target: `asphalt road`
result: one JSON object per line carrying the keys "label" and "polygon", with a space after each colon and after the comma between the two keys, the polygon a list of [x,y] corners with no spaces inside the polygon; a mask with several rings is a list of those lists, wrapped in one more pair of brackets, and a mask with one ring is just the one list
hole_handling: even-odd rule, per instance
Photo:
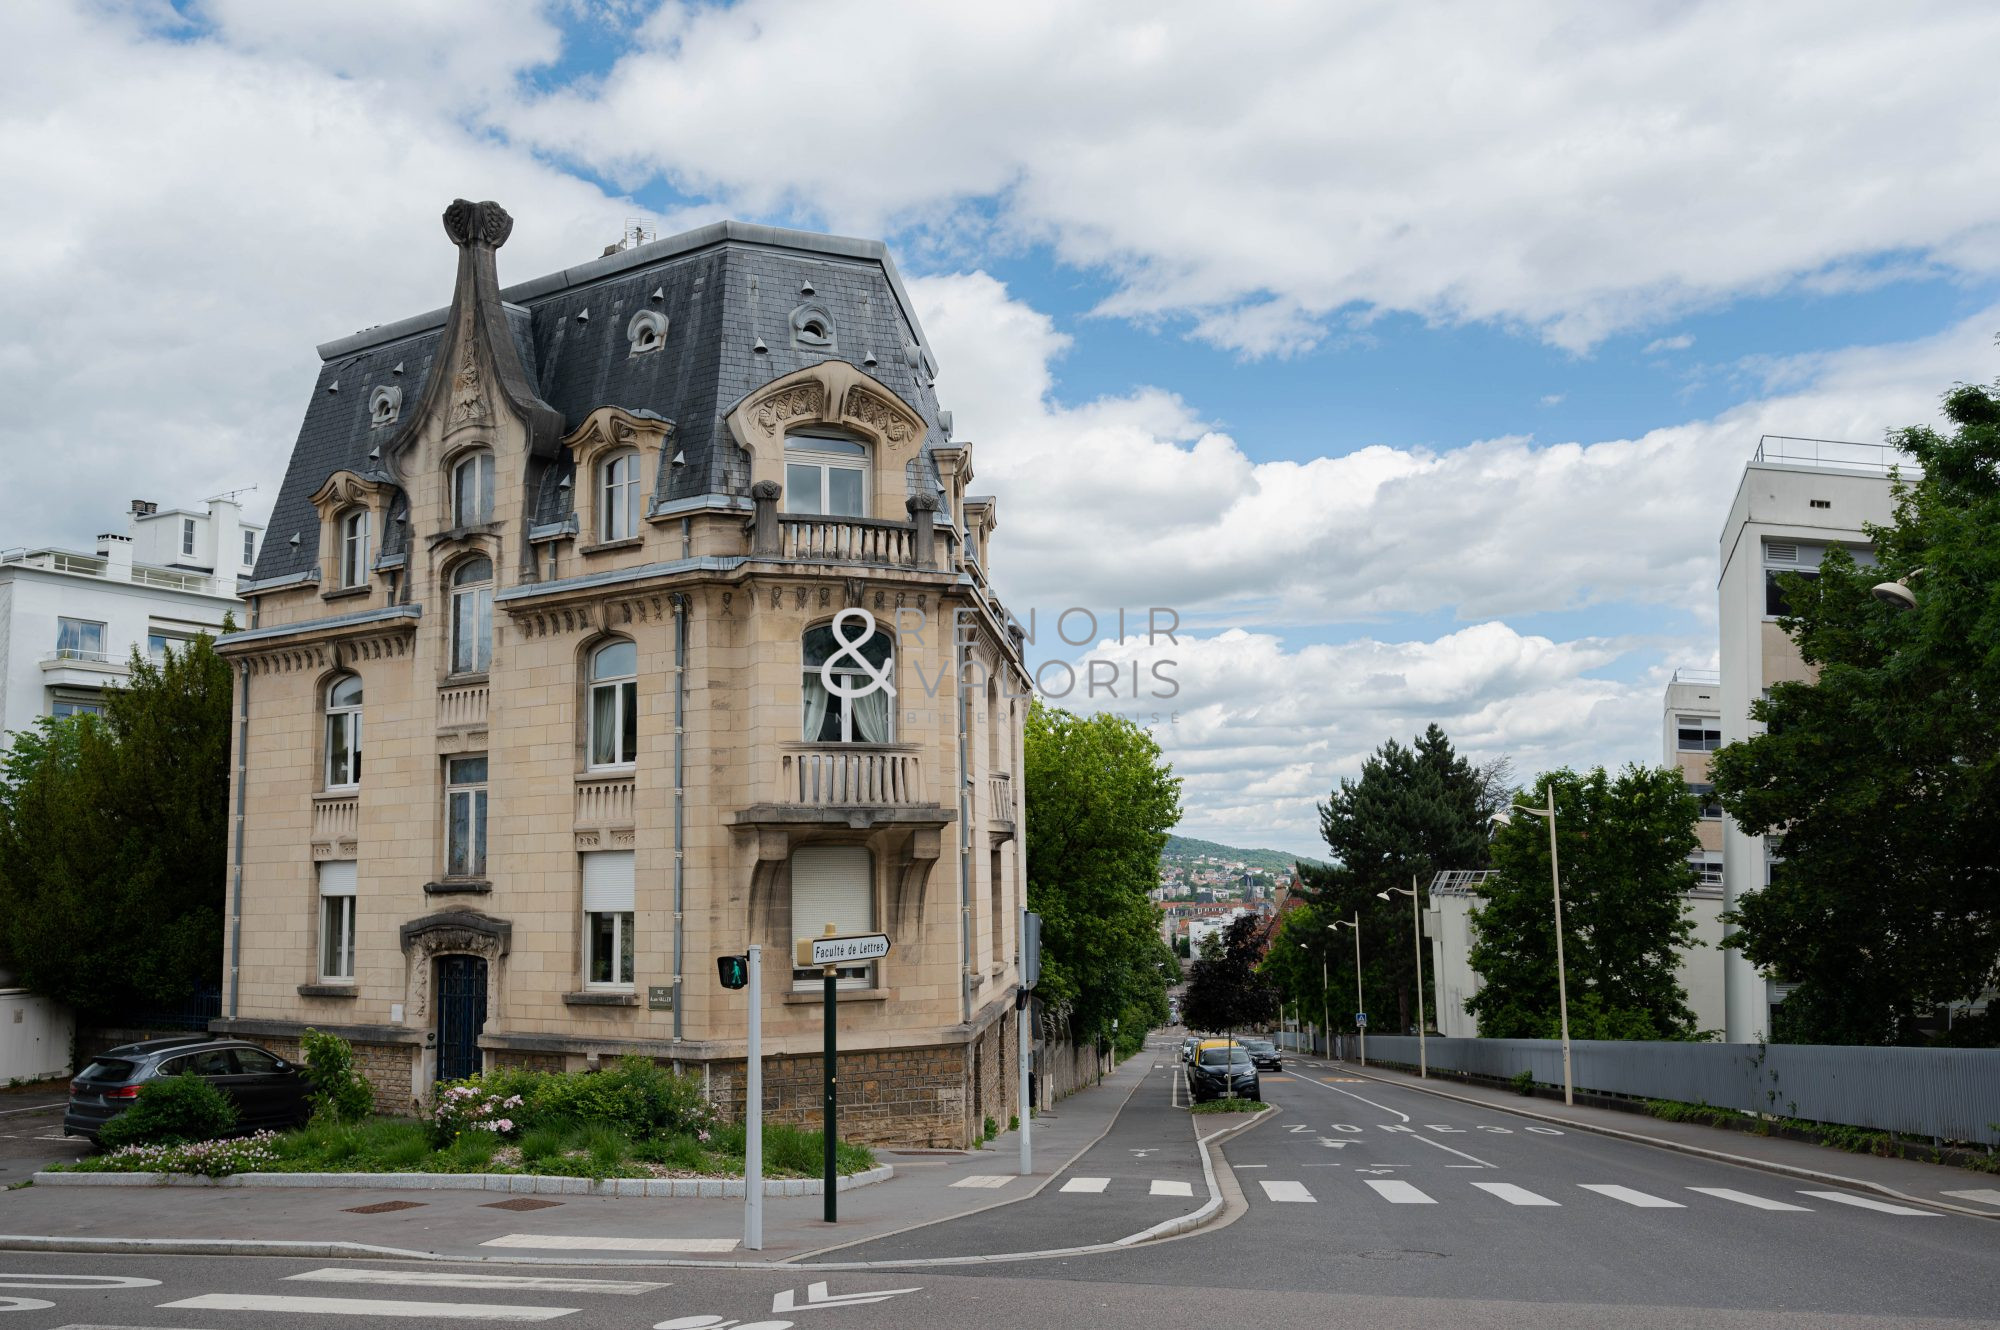
{"label": "asphalt road", "polygon": [[66,1101],[39,1085],[26,1093],[0,1095],[0,1188],[19,1182],[51,1163],[81,1157],[90,1147],[80,1138],[63,1138],[61,1124]]}
{"label": "asphalt road", "polygon": [[[1874,1198],[1578,1132],[1347,1077],[1342,1067],[1297,1068],[1264,1084],[1278,1111],[1220,1147],[1245,1200],[1234,1220],[1187,1236],[1099,1255],[868,1271],[784,1267],[744,1270],[629,1264],[456,1264],[361,1260],[112,1256],[0,1252],[0,1328],[135,1327],[167,1330],[541,1321],[670,1330],[916,1330],[1091,1326],[1092,1330],[1377,1327],[1585,1328],[1704,1327],[1822,1330],[2000,1326],[2000,1223],[1877,1202]],[[1110,1132],[1034,1198],[829,1255],[828,1260],[907,1258],[1084,1245],[1130,1234],[1206,1200],[1188,1118],[1170,1106],[1172,1054],[1164,1053]]]}

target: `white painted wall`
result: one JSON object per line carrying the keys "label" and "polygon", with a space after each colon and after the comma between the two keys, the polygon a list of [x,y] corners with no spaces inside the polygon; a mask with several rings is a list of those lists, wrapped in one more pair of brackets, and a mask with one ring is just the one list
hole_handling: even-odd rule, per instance
{"label": "white painted wall", "polygon": [[0,989],[0,1083],[56,1077],[70,1073],[70,1054],[74,1023],[68,1011],[53,1000],[19,988]]}

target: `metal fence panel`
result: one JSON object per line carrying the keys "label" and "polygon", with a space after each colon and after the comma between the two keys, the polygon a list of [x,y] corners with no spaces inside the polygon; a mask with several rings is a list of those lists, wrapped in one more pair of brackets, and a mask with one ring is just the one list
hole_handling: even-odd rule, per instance
{"label": "metal fence panel", "polygon": [[[1668,1099],[1938,1139],[2000,1145],[2000,1050],[1696,1043],[1661,1041],[1572,1041],[1575,1088],[1634,1097]],[[1430,1067],[1507,1080],[1527,1070],[1542,1084],[1562,1084],[1561,1041],[1433,1038],[1426,1041]],[[1410,1036],[1369,1036],[1370,1057],[1416,1066],[1419,1040]]]}

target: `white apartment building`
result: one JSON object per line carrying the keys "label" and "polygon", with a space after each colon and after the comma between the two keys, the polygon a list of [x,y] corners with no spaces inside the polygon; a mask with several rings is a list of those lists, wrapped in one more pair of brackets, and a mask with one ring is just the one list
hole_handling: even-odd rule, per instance
{"label": "white apartment building", "polygon": [[217,633],[226,614],[242,615],[243,603],[235,595],[237,580],[248,575],[264,534],[261,525],[244,521],[236,501],[216,498],[201,512],[167,509],[139,499],[129,506],[126,531],[100,534],[90,552],[51,547],[0,551],[0,727],[9,733],[30,728],[39,717],[103,711],[103,689],[123,685],[134,646],[155,656],[201,632]]}
{"label": "white apartment building", "polygon": [[[1722,743],[1741,741],[1760,729],[1750,720],[1749,709],[1774,683],[1809,679],[1810,671],[1777,621],[1786,608],[1775,580],[1781,571],[1813,575],[1828,549],[1845,546],[1864,565],[1875,559],[1863,524],[1888,525],[1894,514],[1888,474],[1899,462],[1909,472],[1910,461],[1885,446],[1765,436],[1746,468],[1720,537],[1720,715]],[[1770,1033],[1772,1004],[1781,997],[1770,980],[1736,950],[1722,952],[1726,1040],[1755,1043]],[[1722,823],[1723,907],[1732,910],[1743,897],[1768,885],[1769,859],[1763,837],[1751,837],[1726,818]]]}
{"label": "white apartment building", "polygon": [[1710,773],[1711,756],[1722,740],[1720,676],[1718,672],[1684,669],[1676,670],[1664,692],[1662,765],[1679,771],[1691,792],[1701,801],[1695,829],[1699,847],[1689,858],[1700,874],[1699,884],[1686,897],[1693,929],[1693,944],[1682,952],[1677,976],[1701,1031],[1720,1031],[1727,1028],[1721,946],[1724,887],[1723,813],[1713,791]]}

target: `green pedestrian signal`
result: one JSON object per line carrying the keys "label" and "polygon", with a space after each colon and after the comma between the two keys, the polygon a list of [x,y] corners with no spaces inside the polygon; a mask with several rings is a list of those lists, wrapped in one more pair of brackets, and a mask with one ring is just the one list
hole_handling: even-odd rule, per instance
{"label": "green pedestrian signal", "polygon": [[747,985],[748,979],[747,955],[725,955],[716,957],[720,982],[725,989],[742,989]]}

